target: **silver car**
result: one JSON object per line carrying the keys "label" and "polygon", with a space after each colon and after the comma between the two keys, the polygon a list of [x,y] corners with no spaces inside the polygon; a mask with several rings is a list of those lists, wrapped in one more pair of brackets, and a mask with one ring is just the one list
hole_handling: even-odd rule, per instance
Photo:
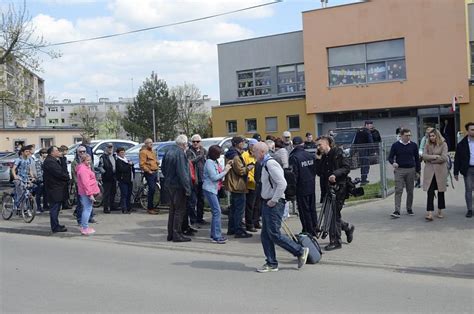
{"label": "silver car", "polygon": [[9,153],[1,158],[0,159],[0,183],[8,183],[10,180],[10,172],[16,158],[18,158],[18,153],[14,152],[10,153]]}

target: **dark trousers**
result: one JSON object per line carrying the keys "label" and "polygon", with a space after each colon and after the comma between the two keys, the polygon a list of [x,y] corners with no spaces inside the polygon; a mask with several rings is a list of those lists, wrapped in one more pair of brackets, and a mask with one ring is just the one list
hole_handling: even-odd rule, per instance
{"label": "dark trousers", "polygon": [[299,217],[302,225],[302,233],[308,233],[312,235],[316,236],[316,231],[318,223],[317,222],[317,217],[315,199],[315,194],[306,195],[302,196],[298,195],[297,198],[297,204],[299,213]]}
{"label": "dark trousers", "polygon": [[230,200],[230,204],[228,218],[228,234],[242,234],[246,233],[246,232],[242,225],[242,220],[244,215],[245,205],[245,200],[246,194],[242,193],[237,193],[231,192]]}
{"label": "dark trousers", "polygon": [[170,198],[170,205],[168,221],[168,238],[171,239],[176,236],[182,236],[182,225],[186,210],[186,199],[185,190],[181,188],[171,188],[167,188]]}
{"label": "dark trousers", "polygon": [[330,243],[341,243],[341,231],[349,232],[349,223],[342,220],[342,216],[341,213],[345,200],[346,191],[345,187],[340,186],[340,189],[336,193],[336,205],[333,211],[333,214],[329,231]]}
{"label": "dark trousers", "polygon": [[111,181],[104,181],[102,182],[103,188],[103,207],[104,211],[106,211],[110,209],[115,209],[115,205],[114,204],[115,200],[116,192],[117,181],[115,179]]}
{"label": "dark trousers", "polygon": [[367,181],[367,177],[370,169],[369,154],[370,150],[366,148],[363,148],[359,149],[359,161],[361,169],[361,181],[363,182]]}
{"label": "dark trousers", "polygon": [[190,197],[188,197],[187,204],[187,215],[192,225],[193,224],[203,222],[204,210],[204,196],[202,187],[202,183],[193,186],[192,192]]}
{"label": "dark trousers", "polygon": [[247,227],[253,227],[255,223],[254,213],[256,198],[256,194],[255,190],[253,190],[249,189],[247,194],[246,195],[245,217],[245,223]]}
{"label": "dark trousers", "polygon": [[[427,192],[427,211],[434,211],[434,204],[435,190],[437,190],[437,185],[436,176],[434,175],[431,183],[429,188]],[[438,209],[444,209],[446,208],[445,203],[445,197],[444,192],[439,192],[438,190]]]}
{"label": "dark trousers", "polygon": [[156,171],[152,173],[145,173],[144,175],[147,182],[148,189],[147,198],[148,202],[147,207],[147,209],[154,209],[154,196],[156,188],[157,179],[158,179]]}
{"label": "dark trousers", "polygon": [[133,183],[125,182],[120,182],[119,180],[119,186],[121,195],[120,202],[120,206],[123,212],[124,211],[126,210],[129,211],[131,210],[131,198],[133,187]]}
{"label": "dark trousers", "polygon": [[50,204],[50,221],[51,229],[53,232],[59,229],[60,224],[59,223],[59,218],[58,220],[59,213],[60,207],[61,209],[62,202],[61,201],[59,202],[55,202]]}
{"label": "dark trousers", "polygon": [[[40,212],[47,208],[48,208],[47,200],[46,200],[44,183],[39,183],[36,188],[35,195],[36,202],[39,213]],[[40,205],[43,204],[43,206]]]}
{"label": "dark trousers", "polygon": [[253,214],[253,223],[256,228],[259,224],[261,216],[261,205],[263,201],[259,193],[256,192],[255,204]]}

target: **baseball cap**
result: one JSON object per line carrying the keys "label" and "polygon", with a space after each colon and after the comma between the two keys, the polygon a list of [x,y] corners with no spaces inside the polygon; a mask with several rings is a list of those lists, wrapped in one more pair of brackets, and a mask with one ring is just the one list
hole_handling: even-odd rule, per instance
{"label": "baseball cap", "polygon": [[299,136],[297,136],[293,138],[293,144],[295,145],[299,145],[303,143],[303,141],[301,137]]}
{"label": "baseball cap", "polygon": [[254,139],[258,141],[261,141],[261,135],[259,133],[255,133],[252,137]]}
{"label": "baseball cap", "polygon": [[288,131],[284,131],[283,133],[283,137],[291,137],[291,133]]}
{"label": "baseball cap", "polygon": [[257,144],[258,142],[256,139],[252,138],[248,140],[248,145],[251,146]]}
{"label": "baseball cap", "polygon": [[234,137],[233,137],[231,141],[233,146],[235,146],[245,141],[246,140],[242,137],[240,136],[236,136]]}

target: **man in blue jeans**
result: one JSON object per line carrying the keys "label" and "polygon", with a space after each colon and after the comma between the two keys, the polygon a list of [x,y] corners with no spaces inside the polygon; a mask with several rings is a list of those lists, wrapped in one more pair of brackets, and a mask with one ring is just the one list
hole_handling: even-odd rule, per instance
{"label": "man in blue jeans", "polygon": [[284,193],[287,185],[284,176],[283,170],[276,160],[270,157],[268,153],[268,146],[264,143],[260,142],[254,145],[253,150],[255,158],[263,164],[261,178],[262,192],[261,190],[262,204],[262,223],[261,241],[266,259],[266,263],[261,267],[256,271],[262,273],[278,271],[278,262],[276,258],[275,243],[298,258],[298,269],[305,265],[309,253],[309,249],[304,247],[285,236],[280,233],[281,224],[284,211],[285,203]]}

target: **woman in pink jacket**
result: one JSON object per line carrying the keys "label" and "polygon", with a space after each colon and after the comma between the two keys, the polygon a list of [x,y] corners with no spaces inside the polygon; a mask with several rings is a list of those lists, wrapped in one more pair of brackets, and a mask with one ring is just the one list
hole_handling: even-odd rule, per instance
{"label": "woman in pink jacket", "polygon": [[83,208],[81,220],[81,233],[84,235],[89,235],[95,233],[94,229],[88,226],[89,219],[95,199],[94,196],[100,193],[100,191],[96,180],[95,173],[91,169],[91,156],[87,154],[83,154],[81,157],[81,163],[76,167],[77,181],[78,192],[81,204]]}

